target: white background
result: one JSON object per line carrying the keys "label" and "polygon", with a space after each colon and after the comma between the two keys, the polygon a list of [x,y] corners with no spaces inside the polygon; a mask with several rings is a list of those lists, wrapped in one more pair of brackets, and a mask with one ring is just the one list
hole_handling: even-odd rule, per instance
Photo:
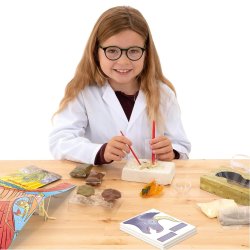
{"label": "white background", "polygon": [[70,81],[81,58],[85,44],[96,21],[103,11],[117,5],[129,5],[140,10],[149,23],[161,61],[164,74],[176,87],[178,100],[181,107],[184,126],[187,134],[192,144],[192,150],[190,158],[231,158],[234,153],[250,154],[250,90],[250,0],[170,0],[138,1],[100,0],[83,1],[69,0],[45,0],[41,1],[31,0],[14,1],[10,0],[0,0],[0,113],[1,117],[0,128],[0,159],[52,159],[48,147],[48,135],[51,128],[51,117],[63,95],[66,84]]}

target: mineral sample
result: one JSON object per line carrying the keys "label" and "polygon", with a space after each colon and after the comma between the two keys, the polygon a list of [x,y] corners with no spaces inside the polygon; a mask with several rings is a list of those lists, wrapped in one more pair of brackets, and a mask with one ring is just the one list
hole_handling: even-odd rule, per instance
{"label": "mineral sample", "polygon": [[121,195],[120,191],[113,189],[106,189],[101,193],[103,194],[101,194],[104,200],[110,202],[112,202],[117,199],[121,197]]}
{"label": "mineral sample", "polygon": [[164,186],[157,183],[156,182],[154,179],[153,181],[146,185],[144,187],[141,191],[140,194],[141,197],[146,198],[144,197],[149,197],[161,194],[164,187]]}
{"label": "mineral sample", "polygon": [[77,166],[70,172],[70,176],[72,177],[79,178],[84,178],[88,176],[93,166],[94,165],[88,164],[81,164]]}
{"label": "mineral sample", "polygon": [[86,180],[86,184],[94,186],[96,186],[100,184],[101,184],[103,178],[105,174],[101,172],[91,171],[89,175]]}
{"label": "mineral sample", "polygon": [[200,187],[201,189],[227,199],[233,199],[237,203],[241,205],[250,206],[250,192],[249,183],[250,177],[249,173],[243,172],[239,170],[233,169],[232,173],[232,168],[228,167],[222,167],[213,170],[209,173],[205,174],[200,177]]}
{"label": "mineral sample", "polygon": [[78,186],[77,193],[78,194],[88,197],[95,194],[95,190],[92,186],[86,185],[80,185],[82,186]]}

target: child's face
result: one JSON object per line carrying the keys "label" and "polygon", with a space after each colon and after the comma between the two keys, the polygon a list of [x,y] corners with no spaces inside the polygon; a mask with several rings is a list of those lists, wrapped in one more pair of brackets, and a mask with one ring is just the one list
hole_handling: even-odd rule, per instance
{"label": "child's face", "polygon": [[[145,51],[139,60],[134,61],[129,59],[126,54],[126,51],[122,51],[121,57],[116,60],[110,60],[105,56],[104,50],[100,48],[98,52],[100,65],[102,70],[109,78],[109,82],[115,90],[125,90],[127,86],[130,90],[133,85],[137,84],[136,77],[139,75],[143,68],[145,55]],[[132,47],[137,47],[144,48],[144,39],[137,33],[131,30],[127,30],[119,33],[109,38],[101,44],[100,44],[102,48],[105,48],[110,46],[114,46],[118,47],[122,49],[126,49]],[[135,51],[131,50],[131,55],[133,55]],[[111,56],[113,52],[111,49],[110,54],[111,52]],[[139,51],[135,53],[140,53]]]}

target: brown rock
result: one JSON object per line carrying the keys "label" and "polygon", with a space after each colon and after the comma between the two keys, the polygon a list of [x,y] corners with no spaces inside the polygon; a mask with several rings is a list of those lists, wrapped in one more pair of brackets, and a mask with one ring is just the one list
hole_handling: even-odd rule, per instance
{"label": "brown rock", "polygon": [[121,195],[120,191],[113,189],[106,189],[101,193],[103,194],[101,194],[104,200],[110,202],[111,202],[121,197]]}
{"label": "brown rock", "polygon": [[89,185],[95,186],[101,184],[103,178],[105,174],[100,172],[93,171],[92,170],[86,180],[86,184]]}

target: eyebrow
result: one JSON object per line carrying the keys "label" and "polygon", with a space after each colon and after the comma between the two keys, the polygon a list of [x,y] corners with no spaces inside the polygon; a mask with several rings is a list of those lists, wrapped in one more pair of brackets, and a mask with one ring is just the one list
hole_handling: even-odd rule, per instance
{"label": "eyebrow", "polygon": [[127,49],[136,47],[141,48],[145,48],[145,46],[133,45],[125,48],[117,46],[118,45],[109,45],[105,46],[99,45],[101,48],[114,47],[116,47],[122,49]]}

